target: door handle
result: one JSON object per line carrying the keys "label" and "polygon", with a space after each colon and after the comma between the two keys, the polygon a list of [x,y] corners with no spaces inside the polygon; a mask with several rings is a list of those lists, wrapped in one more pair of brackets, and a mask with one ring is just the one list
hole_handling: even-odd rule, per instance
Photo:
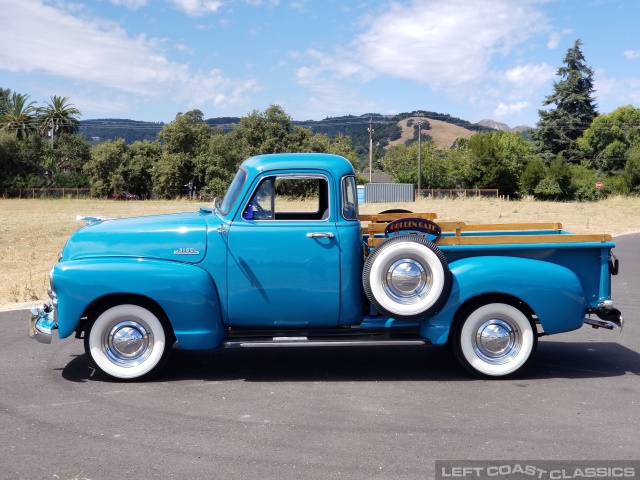
{"label": "door handle", "polygon": [[330,232],[312,232],[306,234],[307,238],[334,238],[334,234]]}

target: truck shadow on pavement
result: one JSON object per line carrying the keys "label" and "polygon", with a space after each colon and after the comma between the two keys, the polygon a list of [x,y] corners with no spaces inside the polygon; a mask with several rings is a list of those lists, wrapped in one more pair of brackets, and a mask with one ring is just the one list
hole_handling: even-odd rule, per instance
{"label": "truck shadow on pavement", "polygon": [[[176,346],[164,370],[152,382],[164,382],[194,380],[216,381],[241,380],[249,382],[361,382],[382,381],[386,382],[403,381],[472,381],[477,380],[460,367],[449,347],[406,347],[296,348],[241,349],[202,351],[185,351]],[[616,343],[570,342],[545,341],[539,343],[538,350],[528,368],[516,378],[522,380],[601,378],[640,374],[640,354]],[[63,370],[63,378],[74,383],[102,379],[90,369],[87,355],[79,355],[69,362]]]}

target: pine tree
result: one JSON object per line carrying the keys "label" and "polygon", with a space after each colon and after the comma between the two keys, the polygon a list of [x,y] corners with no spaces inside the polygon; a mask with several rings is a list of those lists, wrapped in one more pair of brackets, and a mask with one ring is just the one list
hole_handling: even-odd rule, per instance
{"label": "pine tree", "polygon": [[582,42],[578,38],[572,48],[569,48],[563,62],[565,66],[558,68],[557,75],[562,79],[554,84],[554,92],[543,101],[543,107],[555,107],[548,110],[539,110],[540,119],[533,136],[536,141],[539,152],[547,161],[554,160],[561,152],[567,161],[575,162],[580,160],[581,155],[576,143],[598,114],[596,110],[597,106],[592,96],[594,90],[593,85],[593,71],[586,63],[580,48]]}

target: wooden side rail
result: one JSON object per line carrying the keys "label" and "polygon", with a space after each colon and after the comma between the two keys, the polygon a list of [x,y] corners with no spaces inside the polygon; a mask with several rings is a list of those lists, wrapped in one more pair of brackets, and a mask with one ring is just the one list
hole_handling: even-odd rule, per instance
{"label": "wooden side rail", "polygon": [[415,218],[421,218],[430,220],[434,220],[437,218],[437,214],[433,213],[397,213],[393,214],[364,214],[360,215],[360,222],[389,222],[398,219],[410,217]]}
{"label": "wooden side rail", "polygon": [[[542,234],[538,235],[507,235],[485,236],[462,236],[458,235],[447,237],[442,237],[437,240],[436,245],[440,246],[449,245],[502,245],[525,244],[538,244],[542,243],[559,244],[577,242],[583,242],[602,243],[612,241],[612,236],[608,234]],[[383,237],[368,237],[368,246],[373,247],[385,240]]]}
{"label": "wooden side rail", "polygon": [[[563,227],[560,222],[515,223],[495,224],[470,224],[463,222],[444,221],[437,222],[442,232],[456,232],[453,236],[442,237],[437,241],[437,245],[478,245],[521,244],[589,242],[599,243],[612,241],[612,236],[608,234],[571,234],[561,233]],[[363,235],[368,235],[368,246],[374,247],[386,239],[378,235],[383,234],[388,222],[402,218],[412,217],[433,220],[438,216],[433,213],[403,213],[399,214],[384,214],[362,215],[360,220],[372,222],[362,228]],[[462,235],[463,232],[494,232],[501,232],[518,231],[524,233],[519,235],[506,235],[502,234],[492,235]]]}
{"label": "wooden side rail", "polygon": [[528,230],[562,230],[562,224],[558,222],[541,222],[537,223],[519,223],[497,224],[465,224],[463,231],[506,231],[511,230],[515,231]]}

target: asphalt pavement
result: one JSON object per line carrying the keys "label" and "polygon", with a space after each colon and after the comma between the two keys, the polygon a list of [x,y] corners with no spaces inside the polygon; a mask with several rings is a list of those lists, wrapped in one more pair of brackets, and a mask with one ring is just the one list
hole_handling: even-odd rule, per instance
{"label": "asphalt pavement", "polygon": [[435,460],[453,459],[498,460],[640,460],[640,234],[615,238],[621,273],[613,279],[614,300],[627,321],[622,332],[585,327],[575,332],[542,338],[530,368],[517,379],[496,381],[473,380],[461,369],[447,349],[432,347],[378,347],[302,349],[257,349],[190,352],[175,348],[165,371],[155,381],[143,383],[109,383],[94,376],[79,340],[54,338],[51,345],[40,344],[27,337],[27,311],[0,312],[0,432],[0,479],[236,479],[324,479],[339,478],[434,479]]}

